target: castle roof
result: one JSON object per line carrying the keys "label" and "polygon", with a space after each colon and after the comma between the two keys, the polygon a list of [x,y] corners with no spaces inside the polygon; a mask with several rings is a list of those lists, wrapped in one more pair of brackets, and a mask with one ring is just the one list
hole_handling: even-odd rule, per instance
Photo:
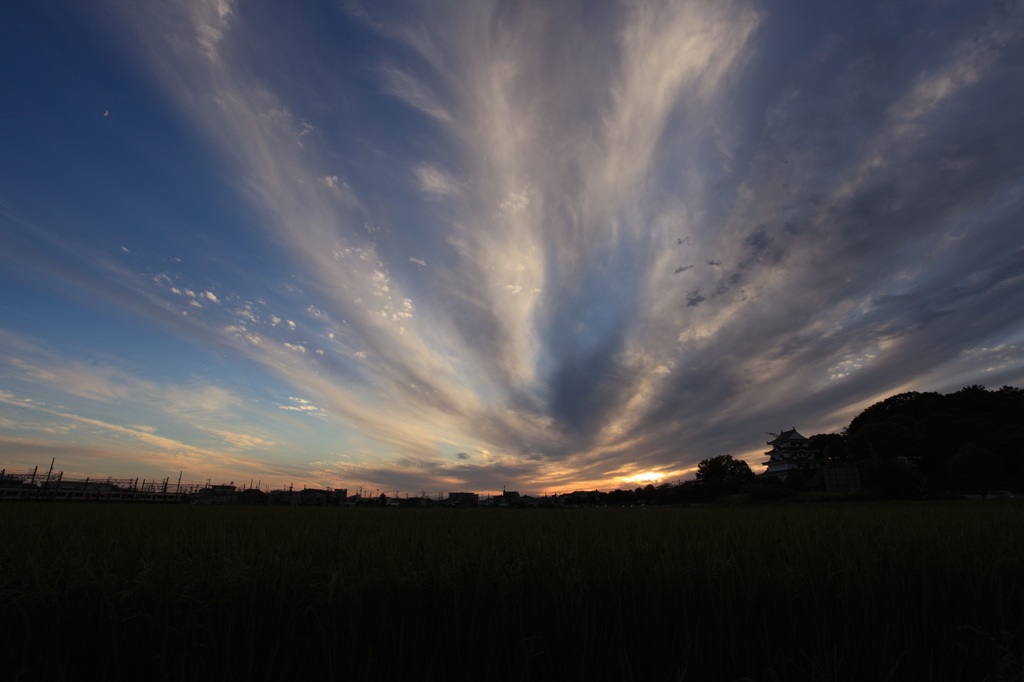
{"label": "castle roof", "polygon": [[781,431],[772,441],[768,441],[767,444],[771,445],[785,441],[802,441],[807,440],[806,438],[796,431],[795,427],[789,430]]}

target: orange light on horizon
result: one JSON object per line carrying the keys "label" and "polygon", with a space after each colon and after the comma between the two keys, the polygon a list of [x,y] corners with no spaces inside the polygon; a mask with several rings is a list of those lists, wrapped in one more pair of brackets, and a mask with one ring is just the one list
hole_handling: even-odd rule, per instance
{"label": "orange light on horizon", "polygon": [[631,483],[641,484],[645,485],[659,482],[665,478],[666,474],[659,472],[649,471],[618,479],[624,482]]}

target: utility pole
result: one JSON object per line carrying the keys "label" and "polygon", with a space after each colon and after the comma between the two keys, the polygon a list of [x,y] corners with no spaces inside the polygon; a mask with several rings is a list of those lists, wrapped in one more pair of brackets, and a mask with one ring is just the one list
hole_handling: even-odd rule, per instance
{"label": "utility pole", "polygon": [[51,460],[51,464],[44,485],[44,495],[47,495],[49,492],[49,484],[50,480],[53,470],[55,461],[55,457]]}

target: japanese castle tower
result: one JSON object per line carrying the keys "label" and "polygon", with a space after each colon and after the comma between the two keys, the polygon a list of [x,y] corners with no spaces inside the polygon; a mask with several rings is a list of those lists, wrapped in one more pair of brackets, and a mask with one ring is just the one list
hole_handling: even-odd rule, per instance
{"label": "japanese castle tower", "polygon": [[766,476],[784,476],[791,471],[816,469],[822,465],[821,453],[812,447],[810,440],[804,437],[794,429],[780,432],[772,441],[766,442],[772,449],[764,454],[770,458],[762,464],[767,466]]}

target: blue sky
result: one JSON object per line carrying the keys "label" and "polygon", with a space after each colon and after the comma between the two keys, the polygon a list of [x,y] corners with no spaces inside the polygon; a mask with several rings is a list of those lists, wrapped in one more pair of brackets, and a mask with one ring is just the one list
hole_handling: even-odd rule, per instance
{"label": "blue sky", "polygon": [[862,409],[892,393],[1024,384],[1024,4],[949,2],[865,3],[775,2],[296,2],[204,0],[62,2],[43,0],[0,7],[0,112],[0,465],[17,472],[55,460],[66,476],[122,476],[369,488],[404,493],[512,489],[536,493],[685,479],[702,458],[729,453],[759,465],[768,432],[795,426],[806,435],[838,430]]}

